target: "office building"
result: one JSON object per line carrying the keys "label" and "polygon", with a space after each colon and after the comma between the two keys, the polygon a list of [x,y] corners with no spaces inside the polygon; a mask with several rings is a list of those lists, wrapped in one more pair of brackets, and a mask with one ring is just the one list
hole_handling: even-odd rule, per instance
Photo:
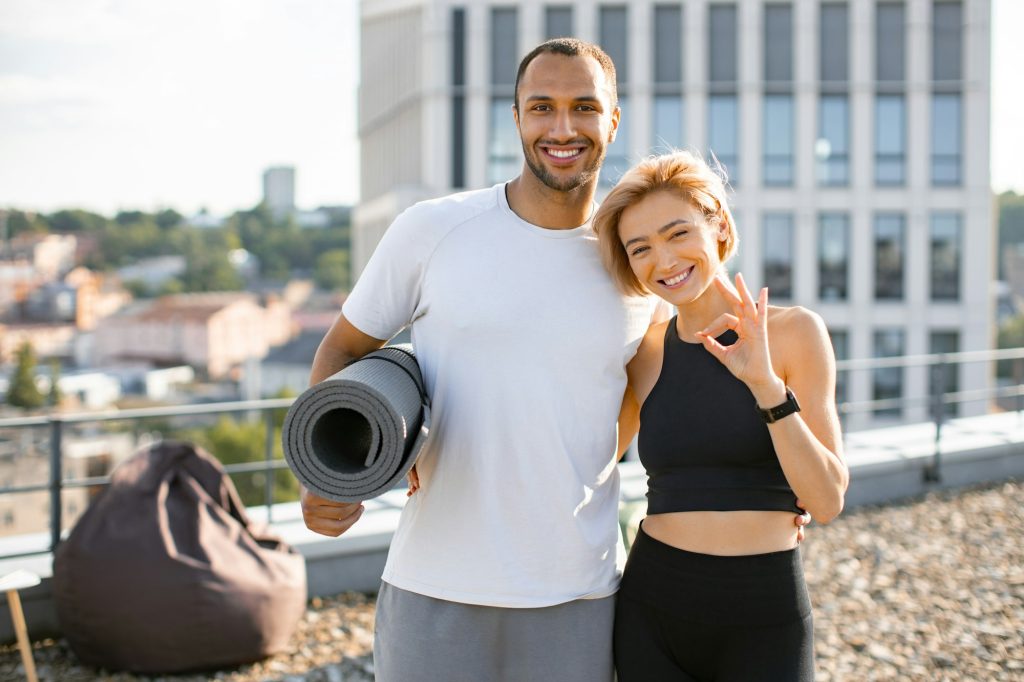
{"label": "office building", "polygon": [[[622,121],[602,174],[603,191],[633,162],[649,154],[682,146],[716,157],[728,172],[742,242],[729,269],[742,271],[753,286],[769,285],[774,303],[806,305],[824,316],[840,359],[990,349],[992,336],[993,225],[989,176],[991,0],[714,0],[603,2],[491,2],[484,0],[363,0],[361,7],[361,84],[359,110],[362,197],[353,217],[353,268],[357,274],[393,217],[415,201],[498,182],[519,173],[522,155],[511,112],[516,67],[523,54],[548,37],[571,35],[599,43],[616,62]],[[859,372],[842,377],[841,397],[853,401],[926,395],[933,377],[925,366]],[[991,366],[974,362],[948,374],[947,390],[989,387]],[[924,403],[852,418],[848,425],[927,419]],[[986,411],[984,400],[960,405],[960,415]]]}

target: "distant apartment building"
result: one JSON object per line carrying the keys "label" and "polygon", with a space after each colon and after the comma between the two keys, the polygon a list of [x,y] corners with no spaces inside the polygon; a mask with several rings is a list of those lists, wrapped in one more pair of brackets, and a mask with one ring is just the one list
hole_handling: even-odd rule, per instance
{"label": "distant apartment building", "polygon": [[[62,442],[64,479],[81,479],[107,475],[118,464],[129,457],[140,444],[134,434],[125,433],[90,436],[65,435]],[[47,482],[50,455],[48,447],[32,438],[33,429],[15,429],[14,436],[6,435],[0,438],[0,487],[39,485]],[[0,496],[0,537],[48,532],[51,506],[49,489],[32,492]],[[101,488],[97,487],[70,487],[63,490],[61,496],[62,527],[71,527]]]}
{"label": "distant apartment building", "polygon": [[26,301],[31,293],[44,284],[56,281],[75,266],[77,239],[71,235],[46,235],[24,234],[11,239],[5,246],[0,257],[0,316],[18,312],[17,308]]}
{"label": "distant apartment building", "polygon": [[0,364],[13,362],[20,347],[26,343],[31,345],[37,358],[69,358],[74,356],[74,344],[78,330],[73,323],[13,323],[11,324],[0,324]]}
{"label": "distant apartment building", "polygon": [[[91,331],[105,318],[113,314],[130,301],[130,295],[111,279],[82,267],[76,267],[60,279],[48,281],[33,279],[33,286],[20,291],[18,298],[6,311],[0,324],[0,364],[12,361],[18,348],[26,342],[30,344],[39,358],[57,357],[75,360],[76,364],[81,364],[79,347],[85,338],[79,333]],[[0,276],[0,289],[5,285]],[[0,275],[4,269],[0,263]]]}
{"label": "distant apartment building", "polygon": [[263,201],[270,210],[277,216],[290,215],[295,209],[295,168],[290,166],[275,166],[265,170],[263,174]]}
{"label": "distant apartment building", "polygon": [[130,265],[118,268],[117,275],[126,284],[132,282],[140,283],[152,291],[156,291],[167,282],[184,274],[187,267],[185,255],[175,254],[143,258]]}
{"label": "distant apartment building", "polygon": [[280,345],[292,337],[292,328],[289,307],[278,299],[272,297],[263,306],[255,296],[245,293],[203,293],[175,295],[136,304],[109,318],[95,332],[94,343],[95,363],[131,360],[147,361],[162,366],[185,364],[194,367],[202,376],[212,379],[228,378],[231,372],[249,360],[263,358],[272,346]]}
{"label": "distant apartment building", "polygon": [[[527,51],[549,37],[569,35],[600,43],[616,63],[622,120],[602,173],[602,193],[636,160],[672,148],[689,148],[717,158],[727,169],[742,240],[729,269],[742,271],[753,286],[769,285],[774,303],[806,305],[824,316],[840,359],[990,349],[992,336],[993,225],[989,177],[991,0],[743,0],[519,2],[480,0],[365,0],[361,4],[361,85],[359,106],[362,198],[353,215],[353,271],[358,274],[392,219],[414,201],[500,182],[519,173],[523,158],[511,111],[517,63]],[[925,366],[857,373],[841,377],[841,396],[852,401],[927,394],[930,378]],[[988,387],[990,367],[976,363],[961,367],[950,387],[962,390]],[[880,415],[851,417],[848,426],[888,420],[916,421],[928,417],[923,403]],[[980,401],[962,404],[960,414],[982,413],[987,405]]]}

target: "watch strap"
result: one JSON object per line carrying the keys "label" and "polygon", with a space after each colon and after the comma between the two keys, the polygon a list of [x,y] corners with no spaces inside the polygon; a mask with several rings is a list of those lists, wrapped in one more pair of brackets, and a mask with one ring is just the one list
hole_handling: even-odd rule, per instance
{"label": "watch strap", "polygon": [[794,394],[788,386],[786,388],[786,399],[783,403],[767,409],[756,406],[757,411],[765,422],[769,424],[773,423],[789,415],[800,411],[800,407]]}

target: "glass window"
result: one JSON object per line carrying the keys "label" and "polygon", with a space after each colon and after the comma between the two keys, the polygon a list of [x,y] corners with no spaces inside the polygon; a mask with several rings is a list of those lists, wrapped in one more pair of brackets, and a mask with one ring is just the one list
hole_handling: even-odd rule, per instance
{"label": "glass window", "polygon": [[574,35],[573,26],[573,10],[571,6],[550,6],[545,8],[545,37],[548,39],[560,37],[570,37]]}
{"label": "glass window", "polygon": [[881,300],[902,299],[904,290],[904,245],[905,219],[902,214],[887,214],[876,214],[874,223],[875,259],[875,298]]}
{"label": "glass window", "polygon": [[902,95],[880,95],[876,96],[875,137],[875,177],[877,185],[902,185],[905,180],[906,129],[905,116],[905,101]]}
{"label": "glass window", "polygon": [[456,188],[465,187],[465,153],[466,117],[465,97],[462,90],[465,83],[465,49],[466,41],[465,10],[461,8],[452,9],[451,80],[454,93],[451,98],[451,187]]}
{"label": "glass window", "polygon": [[894,82],[898,83],[904,81],[905,37],[905,8],[903,2],[879,2],[876,8],[876,43],[875,47],[876,65],[876,80],[880,82]]}
{"label": "glass window", "polygon": [[[873,369],[873,400],[898,399],[903,398],[903,367],[886,367]],[[902,329],[885,329],[874,332],[874,357],[878,358],[897,357],[904,355],[904,333]],[[899,417],[902,413],[902,406],[878,409],[873,412],[877,416],[892,416]]]}
{"label": "glass window", "polygon": [[456,86],[464,86],[466,82],[465,76],[466,72],[465,64],[466,32],[465,9],[461,8],[452,9],[451,17],[452,22],[451,67],[451,85]]}
{"label": "glass window", "polygon": [[492,8],[491,13],[491,83],[495,85],[514,85],[518,64],[518,49],[517,10],[513,8]]}
{"label": "glass window", "polygon": [[845,83],[848,79],[849,45],[848,2],[840,3],[821,3],[820,8],[820,14],[821,28],[819,37],[820,79],[823,83]]}
{"label": "glass window", "polygon": [[709,99],[709,108],[708,129],[709,155],[717,159],[720,164],[725,167],[730,183],[734,186],[738,185],[740,180],[738,129],[738,101],[736,95],[711,95]]}
{"label": "glass window", "polygon": [[735,83],[737,79],[737,9],[735,4],[712,4],[709,8],[709,38],[708,42],[709,80],[713,83]]}
{"label": "glass window", "polygon": [[947,301],[955,301],[960,299],[961,218],[958,213],[936,213],[931,216],[930,235],[931,254],[930,279],[932,300]]}
{"label": "glass window", "polygon": [[451,98],[451,187],[456,188],[465,188],[465,148],[466,112],[465,99],[464,95],[456,95]]}
{"label": "glass window", "polygon": [[822,95],[819,104],[819,136],[815,144],[815,153],[817,164],[818,181],[820,185],[831,186],[846,186],[849,181],[849,98],[845,95]]}
{"label": "glass window", "polygon": [[608,146],[605,160],[599,178],[600,185],[613,186],[630,167],[629,159],[630,147],[629,133],[628,97],[619,95],[619,106],[621,110],[620,122],[615,141]]}
{"label": "glass window", "polygon": [[764,184],[771,186],[792,186],[794,171],[794,110],[793,97],[789,95],[766,95],[764,101]]}
{"label": "glass window", "polygon": [[793,215],[786,213],[772,213],[764,215],[762,237],[762,249],[764,264],[764,284],[769,290],[769,296],[772,300],[791,299],[793,295]]}
{"label": "glass window", "polygon": [[932,79],[937,82],[955,82],[961,80],[962,46],[962,2],[941,1],[933,3],[932,26]]}
{"label": "glass window", "polygon": [[[842,330],[829,329],[829,333],[833,348],[835,359],[839,362],[849,359],[849,344],[848,331]],[[848,389],[848,371],[837,371],[836,382],[836,403],[842,403],[847,401]]]}
{"label": "glass window", "polygon": [[[929,379],[929,395],[934,397],[939,393],[941,380],[941,393],[957,392],[959,388],[959,365],[953,362],[942,365],[932,365]],[[955,331],[935,331],[930,333],[930,353],[934,354],[959,352],[959,334]],[[945,415],[951,417],[958,416],[958,403],[945,404]]]}
{"label": "glass window", "polygon": [[819,298],[823,301],[841,301],[847,299],[848,278],[849,228],[849,215],[841,213],[825,213],[819,217]]}
{"label": "glass window", "polygon": [[629,78],[627,38],[628,34],[627,15],[627,8],[623,6],[601,6],[599,16],[599,25],[600,45],[612,60],[616,68],[617,84],[620,88],[628,83]]}
{"label": "glass window", "polygon": [[764,79],[766,83],[791,83],[793,79],[793,30],[792,7],[791,3],[773,3],[765,6],[764,23]]}
{"label": "glass window", "polygon": [[653,60],[654,82],[658,84],[681,84],[683,79],[682,60],[682,5],[655,5],[654,10],[654,46]]}
{"label": "glass window", "polygon": [[961,181],[961,101],[959,94],[934,94],[932,98],[931,163],[931,177],[933,185],[958,185]]}
{"label": "glass window", "polygon": [[492,185],[511,178],[519,173],[522,167],[522,147],[514,121],[512,111],[513,97],[492,98],[490,117],[488,153],[487,182]]}
{"label": "glass window", "polygon": [[654,97],[653,106],[653,147],[660,152],[665,152],[682,148],[684,136],[685,122],[684,104],[681,96],[663,95]]}

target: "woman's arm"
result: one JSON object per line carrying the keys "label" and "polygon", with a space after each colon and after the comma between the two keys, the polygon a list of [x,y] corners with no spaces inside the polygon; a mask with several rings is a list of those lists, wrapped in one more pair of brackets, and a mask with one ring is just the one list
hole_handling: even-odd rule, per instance
{"label": "woman's arm", "polygon": [[778,351],[782,376],[774,388],[767,388],[755,395],[758,405],[763,408],[779,405],[786,399],[785,390],[787,386],[797,398],[802,411],[767,425],[774,447],[787,480],[802,504],[818,522],[827,523],[843,510],[845,492],[849,483],[849,472],[842,456],[842,440],[835,400],[835,359],[826,329],[819,316],[803,308],[791,308],[781,312],[773,342]]}
{"label": "woman's arm", "polygon": [[[818,522],[827,523],[841,512],[849,479],[848,469],[842,458],[839,422],[834,402],[835,361],[824,325],[817,315],[803,308],[777,309],[772,314],[772,342],[776,349],[777,362],[773,362],[769,348],[767,290],[762,289],[756,305],[741,276],[736,277],[737,294],[718,279],[716,285],[733,307],[733,314],[722,316],[699,334],[704,346],[750,389],[759,407],[770,408],[786,401],[786,386],[792,390],[802,409],[767,426],[786,479],[803,506]],[[734,329],[739,337],[736,343],[725,348],[714,339],[726,328]]]}

